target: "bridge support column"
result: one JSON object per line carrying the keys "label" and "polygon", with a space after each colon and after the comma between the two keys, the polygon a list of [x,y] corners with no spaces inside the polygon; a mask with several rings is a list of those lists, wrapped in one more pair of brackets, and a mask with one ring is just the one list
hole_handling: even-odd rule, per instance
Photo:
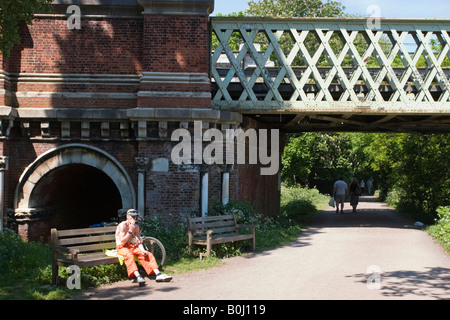
{"label": "bridge support column", "polygon": [[145,157],[138,157],[134,159],[136,159],[136,163],[138,168],[137,173],[138,171],[138,189],[137,208],[141,218],[144,218],[145,208],[145,182],[146,172],[149,162],[149,158]]}
{"label": "bridge support column", "polygon": [[4,156],[0,156],[0,232],[4,231],[4,219],[5,205],[4,207],[5,201],[5,173],[8,169],[8,157]]}
{"label": "bridge support column", "polygon": [[211,108],[211,85],[209,75],[209,64],[204,62],[210,60],[209,45],[210,41],[209,22],[209,15],[213,10],[215,0],[179,0],[175,1],[137,0],[144,9],[143,58],[143,74],[138,95],[138,108]]}

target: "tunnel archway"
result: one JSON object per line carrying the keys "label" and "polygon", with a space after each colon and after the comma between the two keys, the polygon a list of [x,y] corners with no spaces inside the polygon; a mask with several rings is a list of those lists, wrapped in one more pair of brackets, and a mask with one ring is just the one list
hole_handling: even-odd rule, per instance
{"label": "tunnel archway", "polygon": [[122,202],[119,191],[112,180],[102,171],[94,167],[82,164],[71,164],[56,168],[42,177],[36,185],[31,194],[29,203],[32,208],[51,208],[54,212],[52,226],[61,229],[86,227],[103,222],[109,222],[117,217],[118,210],[122,208]]}
{"label": "tunnel archway", "polygon": [[31,219],[37,219],[50,212],[51,220],[51,227],[66,228],[75,228],[86,227],[104,221],[109,221],[116,217],[120,209],[135,207],[136,199],[134,188],[129,175],[119,161],[101,149],[81,144],[70,144],[56,148],[45,153],[28,166],[20,178],[15,193],[14,202],[16,217],[26,212]]}

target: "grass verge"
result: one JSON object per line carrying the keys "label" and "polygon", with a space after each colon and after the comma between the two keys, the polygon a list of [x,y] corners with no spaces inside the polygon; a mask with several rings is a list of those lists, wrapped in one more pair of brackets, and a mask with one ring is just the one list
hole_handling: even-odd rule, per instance
{"label": "grass verge", "polygon": [[[51,300],[66,299],[81,293],[84,288],[106,284],[126,279],[126,270],[124,265],[116,264],[82,269],[81,290],[70,290],[63,286],[56,287],[51,285],[51,248],[48,244],[23,242],[16,234],[8,230],[0,234],[0,300]],[[215,204],[211,210],[210,215],[225,214],[234,213],[239,223],[256,225],[256,251],[265,251],[289,244],[302,233],[302,223],[327,206],[328,196],[321,195],[316,189],[292,188],[282,187],[281,214],[276,218],[268,218],[254,211],[248,203],[236,201],[231,202],[225,206],[221,204]],[[187,241],[187,226],[183,224],[166,229],[158,217],[152,216],[145,219],[141,225],[144,235],[150,235],[161,240],[167,250],[167,260],[163,271],[172,275],[220,266],[223,258],[241,255],[251,249],[251,241],[243,241],[214,246],[212,255],[201,260],[188,254]],[[66,268],[60,267],[60,276],[68,278]],[[202,246],[198,251],[205,250]]]}

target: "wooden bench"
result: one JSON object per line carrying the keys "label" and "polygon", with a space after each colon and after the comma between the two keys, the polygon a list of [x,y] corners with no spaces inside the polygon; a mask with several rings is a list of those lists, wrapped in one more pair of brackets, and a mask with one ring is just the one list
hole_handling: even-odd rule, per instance
{"label": "wooden bench", "polygon": [[[221,216],[212,216],[204,217],[188,218],[189,247],[189,251],[192,255],[194,245],[206,245],[207,252],[203,256],[210,256],[212,245],[237,241],[248,240],[252,240],[252,249],[254,252],[256,243],[255,240],[255,226],[251,225],[236,224],[236,219],[234,215],[223,215]],[[250,229],[251,233],[247,234],[238,233],[238,229],[244,229],[242,228]]]}
{"label": "wooden bench", "polygon": [[119,262],[119,258],[106,256],[104,250],[107,249],[111,250],[116,248],[115,233],[117,226],[110,226],[106,227],[90,228],[63,230],[51,229],[51,240],[53,257],[52,268],[52,283],[56,286],[58,278],[59,266],[65,266],[76,265],[81,268],[115,263]]}

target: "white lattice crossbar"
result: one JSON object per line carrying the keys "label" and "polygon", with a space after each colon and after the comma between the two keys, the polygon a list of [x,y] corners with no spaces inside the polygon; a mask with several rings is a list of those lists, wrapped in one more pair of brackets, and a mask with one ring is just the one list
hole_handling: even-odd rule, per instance
{"label": "white lattice crossbar", "polygon": [[211,69],[214,89],[213,107],[224,110],[255,111],[269,112],[276,111],[341,113],[346,112],[380,113],[430,113],[435,114],[450,113],[450,19],[437,20],[433,19],[380,19],[378,29],[374,29],[367,19],[309,18],[286,19],[250,18],[228,18],[216,17],[211,20],[213,36],[213,49]]}

